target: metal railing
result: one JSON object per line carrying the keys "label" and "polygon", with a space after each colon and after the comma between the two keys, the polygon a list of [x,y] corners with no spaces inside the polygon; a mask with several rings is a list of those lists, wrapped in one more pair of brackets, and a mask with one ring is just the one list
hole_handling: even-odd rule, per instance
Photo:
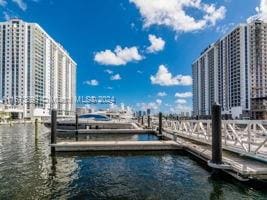
{"label": "metal railing", "polygon": [[[246,155],[262,157],[267,160],[267,121],[259,120],[222,120],[222,144],[223,148],[228,150]],[[178,136],[199,142],[211,145],[212,139],[212,120],[168,120],[164,119],[162,122],[162,126],[163,130]],[[158,128],[158,118],[154,117],[151,121],[151,128],[156,129]],[[146,116],[144,119],[144,126],[148,125]]]}

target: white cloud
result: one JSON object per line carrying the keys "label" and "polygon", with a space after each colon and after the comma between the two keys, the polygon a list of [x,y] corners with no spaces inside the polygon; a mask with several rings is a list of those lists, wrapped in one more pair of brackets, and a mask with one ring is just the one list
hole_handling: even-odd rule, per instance
{"label": "white cloud", "polygon": [[175,113],[187,112],[191,112],[192,110],[193,109],[189,106],[182,104],[178,104],[180,103],[177,104],[173,107],[170,108],[170,112]]}
{"label": "white cloud", "polygon": [[182,93],[177,93],[176,92],[175,97],[182,98],[188,98],[192,97],[192,92],[186,92]]}
{"label": "white cloud", "polygon": [[121,80],[121,78],[120,74],[116,74],[112,76],[111,75],[110,80]]}
{"label": "white cloud", "polygon": [[24,11],[27,9],[27,4],[22,0],[11,0],[15,3]]}
{"label": "white cloud", "polygon": [[260,5],[260,7],[258,9],[260,13],[262,13],[266,18],[267,12],[267,0],[261,0]]}
{"label": "white cloud", "polygon": [[267,0],[261,0],[260,3],[260,4],[257,8],[256,6],[256,10],[257,14],[252,16],[248,18],[248,21],[251,21],[255,19],[259,19],[266,20],[267,22]]}
{"label": "white cloud", "polygon": [[106,89],[111,90],[113,89],[113,87],[109,86],[107,87],[106,88]]}
{"label": "white cloud", "polygon": [[132,22],[130,25],[132,30],[137,31],[138,31],[138,29],[135,23]]}
{"label": "white cloud", "polygon": [[157,96],[162,97],[166,96],[168,95],[164,92],[158,92]]}
{"label": "white cloud", "polygon": [[187,75],[181,75],[173,76],[164,65],[160,65],[158,71],[155,76],[151,75],[150,79],[152,83],[153,84],[157,84],[162,86],[166,86],[183,85],[185,86],[192,85],[192,80],[191,76]]}
{"label": "white cloud", "polygon": [[0,0],[0,6],[6,6],[7,2],[6,0]]}
{"label": "white cloud", "polygon": [[3,13],[5,21],[6,20],[7,21],[11,19],[11,17],[8,13],[4,11]]}
{"label": "white cloud", "polygon": [[137,73],[142,74],[143,72],[139,70],[137,70]]}
{"label": "white cloud", "polygon": [[162,104],[162,100],[161,99],[157,99],[156,102],[159,106],[160,105]]}
{"label": "white cloud", "polygon": [[175,102],[175,103],[180,104],[186,104],[187,102],[187,100],[185,99],[177,99]]}
{"label": "white cloud", "polygon": [[216,27],[216,32],[221,33],[223,35],[225,35],[229,30],[233,28],[236,24],[231,22],[231,23],[226,24]]}
{"label": "white cloud", "polygon": [[137,103],[137,107],[138,107],[142,110],[152,109],[153,110],[158,110],[160,107],[162,103],[162,100],[158,99],[154,102],[144,103]]}
{"label": "white cloud", "polygon": [[92,80],[85,81],[84,83],[91,86],[98,86],[99,84],[99,83],[96,79],[92,79]]}
{"label": "white cloud", "polygon": [[112,51],[107,49],[108,50],[97,52],[95,55],[94,60],[100,64],[105,65],[113,65],[117,66],[122,65],[126,65],[128,62],[139,61],[143,59],[143,57],[139,54],[138,49],[136,46],[128,48],[128,47],[123,48],[119,46],[118,45],[112,53]]}
{"label": "white cloud", "polygon": [[149,40],[151,44],[147,49],[148,52],[150,53],[154,53],[160,51],[162,51],[163,50],[165,45],[165,41],[160,37],[158,37],[158,38],[154,35],[149,34]]}
{"label": "white cloud", "polygon": [[107,69],[105,70],[104,71],[104,72],[109,74],[113,74],[113,71],[108,69]]}
{"label": "white cloud", "polygon": [[[210,25],[215,25],[217,21],[222,19],[225,17],[226,9],[224,6],[217,8],[212,4],[207,4],[202,2],[202,0],[129,0],[130,2],[135,4],[135,5],[139,10],[144,22],[144,27],[149,27],[152,25],[161,25],[171,27],[174,31],[179,32],[186,32],[200,30]],[[195,17],[189,15],[185,10],[189,8],[197,9],[204,14],[200,19],[193,18]]]}

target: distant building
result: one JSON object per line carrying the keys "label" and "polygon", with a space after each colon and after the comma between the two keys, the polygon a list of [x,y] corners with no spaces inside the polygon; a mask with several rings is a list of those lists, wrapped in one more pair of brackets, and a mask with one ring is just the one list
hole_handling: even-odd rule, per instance
{"label": "distant building", "polygon": [[76,113],[79,115],[83,115],[86,114],[91,113],[94,111],[90,108],[86,107],[77,107],[76,109]]}
{"label": "distant building", "polygon": [[76,82],[76,64],[59,43],[55,42],[37,23],[28,23],[18,19],[13,19],[6,22],[0,22],[0,82],[0,99],[6,107],[10,107],[11,111],[21,113],[25,117],[36,117],[49,116],[52,108],[58,109],[58,115],[64,116],[73,115],[75,108]]}
{"label": "distant building", "polygon": [[193,117],[206,117],[211,115],[211,107],[214,102],[218,102],[222,107],[222,114],[228,117],[234,118],[242,118],[267,119],[267,44],[267,23],[258,20],[245,24],[241,24],[236,27],[230,32],[203,51],[198,59],[192,64],[193,86]]}
{"label": "distant building", "polygon": [[190,117],[190,112],[186,112],[186,116],[185,114],[186,117]]}

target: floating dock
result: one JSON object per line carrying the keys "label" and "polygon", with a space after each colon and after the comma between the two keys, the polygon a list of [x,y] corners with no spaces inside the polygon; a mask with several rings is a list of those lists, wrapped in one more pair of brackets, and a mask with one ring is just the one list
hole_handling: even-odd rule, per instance
{"label": "floating dock", "polygon": [[152,134],[156,132],[155,131],[151,129],[80,129],[76,131],[77,130],[69,130],[57,129],[57,133],[60,134],[64,133],[65,134],[71,133],[70,134],[74,133],[78,132],[77,133],[82,135],[83,134],[114,134],[112,133],[121,134],[139,134],[148,133]]}
{"label": "floating dock", "polygon": [[[184,137],[177,133],[177,126],[168,126],[164,129],[162,126],[162,114],[160,113],[159,118],[158,135],[170,140],[150,141],[86,141],[64,142],[56,143],[56,134],[61,131],[57,129],[56,111],[52,110],[51,143],[51,153],[53,156],[57,152],[83,152],[106,151],[147,151],[182,150],[187,152],[202,160],[215,171],[221,170],[241,181],[259,180],[266,182],[267,180],[267,162],[260,161],[255,158],[249,158],[244,154],[240,154],[222,148],[221,142],[222,140],[221,129],[220,110],[218,105],[214,105],[214,110],[218,110],[216,117],[213,117],[214,125],[212,133],[213,142],[209,145],[198,138],[192,138]],[[96,129],[88,129],[87,126],[84,130],[80,130],[78,122],[76,120],[75,131],[63,129],[60,133],[67,133],[74,132],[77,139],[78,134],[103,133],[105,134],[110,133],[124,133],[128,134],[145,133],[149,132],[151,133],[158,134],[151,130],[141,129],[139,125],[131,123],[131,128],[124,127],[120,128],[114,124],[108,128],[105,123],[102,123],[104,129],[98,129],[100,126]],[[186,131],[197,132],[199,126],[205,137],[210,137],[204,130],[204,126],[200,125],[192,129],[186,129]],[[234,129],[230,129],[235,133],[235,142],[240,142]],[[267,140],[267,137],[261,144],[260,148],[264,146]],[[218,162],[214,162],[215,158],[219,160]],[[266,132],[264,128],[264,135]]]}
{"label": "floating dock", "polygon": [[179,150],[183,149],[183,147],[177,143],[173,141],[82,141],[78,142],[60,142],[56,144],[51,144],[52,148],[53,146],[57,152],[75,152],[94,151],[141,151],[148,150],[152,151],[159,150]]}
{"label": "floating dock", "polygon": [[[226,167],[222,170],[234,177],[240,181],[248,181],[252,179],[259,180],[267,180],[267,163],[255,160],[242,155],[225,150],[223,150],[223,161]],[[192,140],[179,137],[174,137],[172,133],[164,132],[163,133],[164,136],[173,140],[183,147],[183,149],[191,154],[207,163],[211,160],[212,156],[211,146],[203,143],[194,141]]]}
{"label": "floating dock", "polygon": [[[202,160],[208,164],[208,161],[211,160],[212,156],[211,146],[206,144],[194,141],[189,139],[178,137],[174,137],[173,133],[169,133],[164,130],[163,135],[171,140],[163,141],[88,141],[66,142],[61,142],[54,144],[50,146],[55,148],[56,152],[82,152],[105,151],[166,151],[171,150],[178,151],[176,150],[185,151]],[[261,162],[223,149],[223,161],[226,167],[222,170],[241,181],[248,181],[252,179],[261,180],[267,180],[267,163]],[[107,133],[111,130],[84,130],[84,133],[95,133],[95,131],[99,133]],[[147,132],[147,130],[132,130],[131,128],[132,133],[138,133]],[[122,130],[121,133],[129,133],[128,130]],[[118,134],[119,130],[112,130]]]}

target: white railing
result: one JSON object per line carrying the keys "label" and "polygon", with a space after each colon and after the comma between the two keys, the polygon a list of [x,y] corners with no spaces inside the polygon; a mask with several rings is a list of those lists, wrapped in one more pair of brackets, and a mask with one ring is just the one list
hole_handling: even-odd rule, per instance
{"label": "white railing", "polygon": [[[248,154],[267,156],[267,121],[247,120],[227,120],[222,122],[222,141],[223,147],[230,150],[234,150]],[[212,138],[211,120],[187,120],[183,121],[163,120],[162,125],[164,130],[171,132],[177,135],[198,141],[204,143],[211,144]],[[157,124],[154,120],[154,125]]]}

